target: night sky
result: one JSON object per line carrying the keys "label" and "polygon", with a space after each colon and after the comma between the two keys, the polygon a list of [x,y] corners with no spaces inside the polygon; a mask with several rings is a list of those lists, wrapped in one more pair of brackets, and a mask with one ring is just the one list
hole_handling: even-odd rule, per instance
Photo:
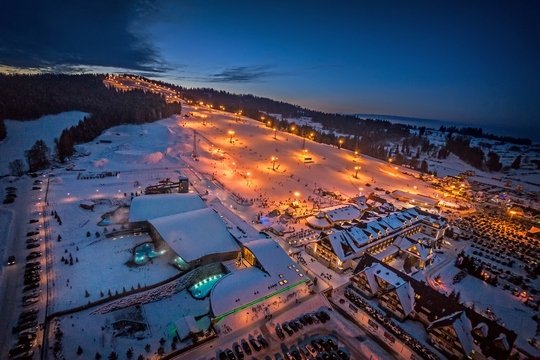
{"label": "night sky", "polygon": [[4,71],[128,71],[186,86],[214,88],[269,97],[320,110],[335,112],[388,114],[457,121],[473,125],[512,126],[525,134],[540,131],[540,1],[447,1],[444,5],[436,1],[160,1],[12,1],[4,3],[0,15],[0,68]]}

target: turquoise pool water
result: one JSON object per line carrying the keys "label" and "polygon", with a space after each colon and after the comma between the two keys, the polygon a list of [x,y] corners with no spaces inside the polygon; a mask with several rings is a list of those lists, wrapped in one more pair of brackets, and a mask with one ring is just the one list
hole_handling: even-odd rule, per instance
{"label": "turquoise pool water", "polygon": [[224,274],[218,274],[206,278],[197,283],[193,285],[188,289],[194,298],[201,299],[207,296],[210,292],[213,286],[220,278],[224,276]]}
{"label": "turquoise pool water", "polygon": [[152,259],[165,253],[167,251],[163,250],[158,252],[156,251],[153,243],[144,243],[135,247],[134,252],[134,262],[139,265],[147,262]]}

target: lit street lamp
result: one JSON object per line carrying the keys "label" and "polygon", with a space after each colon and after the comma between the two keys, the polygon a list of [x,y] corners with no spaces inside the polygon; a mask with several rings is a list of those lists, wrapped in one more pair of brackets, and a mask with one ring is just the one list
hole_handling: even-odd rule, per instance
{"label": "lit street lamp", "polygon": [[274,129],[274,140],[277,140],[277,136],[276,138],[277,134],[277,127],[274,127],[273,131]]}
{"label": "lit street lamp", "polygon": [[343,138],[339,138],[338,143],[338,149],[341,149],[342,145],[344,142]]}
{"label": "lit street lamp", "polygon": [[275,171],[275,165],[278,159],[278,157],[273,156],[271,157],[272,165],[272,170]]}
{"label": "lit street lamp", "polygon": [[231,130],[228,131],[229,137],[230,135],[229,141],[232,145],[233,142],[233,138],[235,134],[235,131]]}
{"label": "lit street lamp", "polygon": [[296,191],[294,193],[295,199],[293,203],[293,207],[295,207],[295,208],[299,206],[299,202],[298,199],[300,195],[300,192]]}
{"label": "lit street lamp", "polygon": [[246,174],[246,185],[249,186],[250,184],[251,171],[250,173],[249,170]]}
{"label": "lit street lamp", "polygon": [[361,168],[361,166],[355,166],[354,169],[355,169],[355,173],[354,178],[358,179],[358,173]]}

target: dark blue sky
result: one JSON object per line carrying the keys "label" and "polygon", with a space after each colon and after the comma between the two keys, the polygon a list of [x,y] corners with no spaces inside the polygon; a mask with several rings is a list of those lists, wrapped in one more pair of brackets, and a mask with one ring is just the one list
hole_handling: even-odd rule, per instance
{"label": "dark blue sky", "polygon": [[151,1],[72,1],[22,1],[5,4],[0,19],[0,65],[11,68],[75,71],[87,69],[108,70],[115,68],[128,69],[186,86],[209,87],[270,97],[325,111],[349,113],[377,113],[454,120],[471,124],[503,124],[537,132],[540,124],[540,4],[535,1],[425,1]]}

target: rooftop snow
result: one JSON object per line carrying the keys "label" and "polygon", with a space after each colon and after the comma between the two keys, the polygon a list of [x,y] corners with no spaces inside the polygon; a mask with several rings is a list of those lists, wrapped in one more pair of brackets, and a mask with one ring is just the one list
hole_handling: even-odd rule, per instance
{"label": "rooftop snow", "polygon": [[255,256],[263,269],[254,266],[246,269],[242,269],[231,273],[220,280],[213,288],[211,294],[211,301],[213,314],[217,317],[244,305],[257,300],[301,281],[308,280],[300,266],[293,262],[280,246],[271,239],[260,239],[250,241],[244,244]]}
{"label": "rooftop snow", "polygon": [[227,229],[225,224],[218,214],[213,210],[209,208],[200,209],[150,220],[150,223],[173,250],[177,254],[187,262],[193,261],[210,254],[232,252],[240,250],[237,244]]}
{"label": "rooftop snow", "polygon": [[145,221],[162,217],[205,208],[206,206],[198,194],[182,193],[173,193],[171,194],[165,194],[147,195],[133,198],[131,205],[129,216],[129,221],[132,222]]}

